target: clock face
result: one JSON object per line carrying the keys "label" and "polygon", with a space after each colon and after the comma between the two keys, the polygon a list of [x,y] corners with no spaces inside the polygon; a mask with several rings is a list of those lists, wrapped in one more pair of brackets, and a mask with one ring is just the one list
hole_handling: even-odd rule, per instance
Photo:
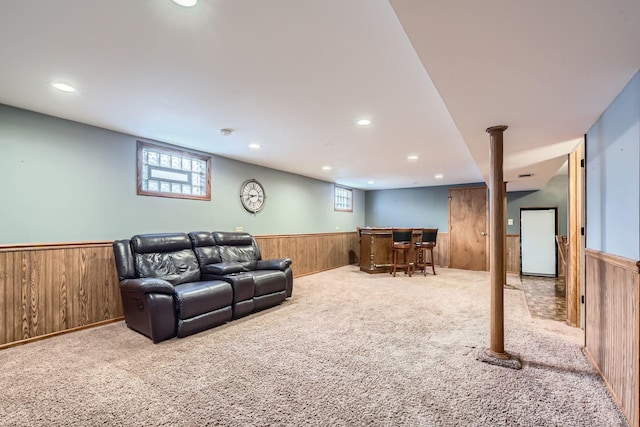
{"label": "clock face", "polygon": [[243,207],[248,211],[252,213],[258,213],[264,206],[266,195],[262,186],[259,182],[253,179],[244,182],[241,187],[240,197]]}

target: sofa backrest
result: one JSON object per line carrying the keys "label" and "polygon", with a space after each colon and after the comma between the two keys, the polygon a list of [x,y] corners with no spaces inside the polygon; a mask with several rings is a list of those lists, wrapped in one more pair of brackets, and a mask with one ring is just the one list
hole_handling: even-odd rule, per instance
{"label": "sofa backrest", "polygon": [[137,277],[148,277],[161,278],[175,285],[182,283],[197,281],[200,279],[200,268],[189,237],[186,233],[163,233],[161,234],[154,234],[136,235],[131,238],[131,248]]}
{"label": "sofa backrest", "polygon": [[131,248],[131,244],[129,238],[124,240],[118,240],[113,242],[114,255],[117,273],[120,281],[137,277],[135,267],[133,256]]}
{"label": "sofa backrest", "polygon": [[192,246],[201,268],[206,265],[219,263],[222,262],[215,240],[211,232],[198,231],[187,233],[192,243]]}
{"label": "sofa backrest", "polygon": [[254,238],[251,234],[242,232],[213,232],[212,234],[218,249],[218,253],[222,262],[235,262],[243,264],[249,270],[256,270],[257,260],[261,260],[261,254],[258,246]]}

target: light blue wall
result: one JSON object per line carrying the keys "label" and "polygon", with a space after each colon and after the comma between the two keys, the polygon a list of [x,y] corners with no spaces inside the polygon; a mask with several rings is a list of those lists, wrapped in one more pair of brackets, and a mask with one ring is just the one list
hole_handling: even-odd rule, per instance
{"label": "light blue wall", "polygon": [[[364,191],[354,190],[354,213],[337,212],[333,211],[333,184],[296,175],[215,156],[212,160],[212,201],[205,201],[139,196],[136,192],[136,137],[11,107],[0,105],[0,244],[67,242],[121,239],[140,233],[203,230],[234,230],[238,226],[255,235],[353,231],[364,222]],[[242,182],[253,177],[264,185],[267,197],[264,210],[256,215],[246,212],[240,204],[239,193]]]}
{"label": "light blue wall", "polygon": [[442,232],[448,232],[448,188],[458,188],[468,186],[485,186],[484,182],[459,186],[442,186],[411,188],[387,190],[372,190],[366,191],[365,211],[365,222],[367,226],[376,227],[401,227],[424,228],[438,228]]}
{"label": "light blue wall", "polygon": [[[413,227],[418,228],[437,227],[442,232],[448,232],[448,189],[470,186],[485,186],[484,182],[465,185],[428,187],[387,190],[370,190],[366,192],[365,211],[365,221],[367,226],[380,227]],[[558,214],[559,228],[561,234],[566,234],[567,214],[567,198],[568,176],[557,176],[552,178],[542,190],[526,192],[513,192],[507,193],[507,218],[514,218],[514,224],[507,227],[507,233],[512,234],[519,234],[519,222],[520,208],[527,207],[558,207]]]}
{"label": "light blue wall", "polygon": [[507,192],[507,219],[513,219],[513,225],[507,225],[507,234],[520,234],[520,208],[556,207],[558,216],[558,233],[561,235],[567,235],[567,217],[568,195],[568,175],[557,175],[550,179],[543,189],[537,191]]}
{"label": "light blue wall", "polygon": [[640,72],[638,72],[587,133],[586,146],[586,220],[587,227],[586,244],[588,248],[633,259],[640,259]]}

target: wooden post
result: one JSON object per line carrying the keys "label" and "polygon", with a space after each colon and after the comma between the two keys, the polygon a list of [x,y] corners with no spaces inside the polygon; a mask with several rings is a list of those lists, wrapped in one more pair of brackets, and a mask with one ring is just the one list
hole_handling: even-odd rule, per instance
{"label": "wooden post", "polygon": [[506,275],[505,266],[505,193],[503,174],[503,133],[508,127],[503,125],[491,127],[486,130],[490,135],[490,258],[491,300],[491,332],[490,347],[486,350],[490,355],[502,359],[508,359],[509,355],[504,350],[504,313],[503,290]]}
{"label": "wooden post", "polygon": [[491,301],[490,334],[490,346],[485,349],[480,349],[476,353],[476,359],[483,362],[514,369],[521,369],[522,365],[519,358],[504,351],[504,287],[506,280],[506,188],[503,175],[503,133],[508,127],[504,125],[489,127],[485,130],[490,134],[490,181],[489,185],[490,197],[489,211],[490,215],[489,239],[490,247],[490,275]]}

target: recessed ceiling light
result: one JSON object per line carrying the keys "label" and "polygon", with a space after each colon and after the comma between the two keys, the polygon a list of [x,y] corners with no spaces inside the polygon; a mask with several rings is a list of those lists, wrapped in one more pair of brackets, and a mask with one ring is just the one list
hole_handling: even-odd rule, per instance
{"label": "recessed ceiling light", "polygon": [[61,91],[67,92],[72,93],[70,92],[75,92],[76,89],[72,86],[66,83],[60,82],[52,82],[51,85],[55,88]]}
{"label": "recessed ceiling light", "polygon": [[323,165],[322,170],[328,171],[329,170],[331,170],[331,166],[324,166]]}
{"label": "recessed ceiling light", "polygon": [[437,174],[435,174],[434,177],[435,179],[439,180],[443,179],[444,175],[443,177],[443,174],[439,173]]}
{"label": "recessed ceiling light", "polygon": [[366,126],[371,124],[371,120],[367,119],[362,119],[358,121],[357,124],[361,126]]}
{"label": "recessed ceiling light", "polygon": [[198,0],[172,0],[174,3],[180,6],[187,7],[191,7],[195,6]]}
{"label": "recessed ceiling light", "polygon": [[409,155],[408,157],[408,161],[409,160],[413,161],[418,160],[418,156],[416,155]]}
{"label": "recessed ceiling light", "polygon": [[372,180],[371,180],[367,182],[369,185],[376,183]]}
{"label": "recessed ceiling light", "polygon": [[251,143],[250,145],[249,143],[249,148],[253,150],[257,150],[261,148],[260,144],[255,143]]}

